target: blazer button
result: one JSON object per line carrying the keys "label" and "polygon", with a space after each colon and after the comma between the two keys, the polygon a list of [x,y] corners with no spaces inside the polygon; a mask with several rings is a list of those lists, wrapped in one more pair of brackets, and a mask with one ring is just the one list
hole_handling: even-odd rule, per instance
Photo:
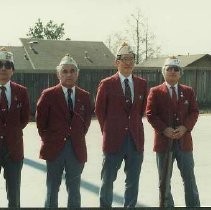
{"label": "blazer button", "polygon": [[0,139],[3,139],[5,137],[1,136],[0,135]]}
{"label": "blazer button", "polygon": [[64,142],[65,141],[68,139],[64,138]]}
{"label": "blazer button", "polygon": [[128,130],[128,127],[126,127],[125,130]]}

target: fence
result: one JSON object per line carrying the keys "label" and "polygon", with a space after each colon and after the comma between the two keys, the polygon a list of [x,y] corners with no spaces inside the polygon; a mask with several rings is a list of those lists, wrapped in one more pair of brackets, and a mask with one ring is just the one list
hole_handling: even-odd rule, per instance
{"label": "fence", "polygon": [[[181,79],[181,83],[192,86],[195,91],[200,107],[207,107],[211,106],[211,93],[210,89],[211,85],[211,68],[190,68],[184,68],[184,74]],[[16,72],[13,76],[13,80],[27,87],[29,91],[31,107],[32,115],[35,113],[36,105],[38,99],[43,89],[54,85],[58,83],[57,77],[55,73],[22,73]],[[80,73],[78,82],[79,86],[85,89],[91,93],[94,100],[96,96],[97,87],[101,79],[113,74],[117,71],[114,69],[104,70],[81,70]],[[142,77],[146,79],[148,83],[149,88],[159,84],[163,82],[163,77],[160,68],[135,68],[134,74]]]}

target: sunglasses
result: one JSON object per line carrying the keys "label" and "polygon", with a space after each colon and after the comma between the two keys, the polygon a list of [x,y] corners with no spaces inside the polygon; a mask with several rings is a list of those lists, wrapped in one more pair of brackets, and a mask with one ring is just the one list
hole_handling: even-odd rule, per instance
{"label": "sunglasses", "polygon": [[168,66],[166,69],[166,71],[170,71],[179,72],[180,70],[181,69],[177,66]]}
{"label": "sunglasses", "polygon": [[13,70],[14,66],[13,63],[10,61],[0,61],[0,68],[3,68],[4,65],[5,69],[11,69],[12,68]]}

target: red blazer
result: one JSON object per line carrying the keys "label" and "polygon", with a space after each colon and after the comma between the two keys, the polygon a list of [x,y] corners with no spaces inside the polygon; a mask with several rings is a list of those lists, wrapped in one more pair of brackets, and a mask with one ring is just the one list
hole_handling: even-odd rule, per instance
{"label": "red blazer", "polygon": [[6,122],[4,125],[1,116],[0,117],[0,137],[3,136],[5,137],[5,140],[8,147],[8,153],[11,159],[15,161],[18,161],[24,158],[23,145],[23,130],[27,124],[29,120],[30,114],[30,107],[28,93],[26,87],[24,87],[14,82],[10,82],[11,88],[11,105],[9,109],[8,113],[6,117]]}
{"label": "red blazer", "polygon": [[120,149],[127,131],[129,129],[131,133],[137,149],[139,151],[143,151],[144,147],[144,132],[142,120],[145,111],[147,92],[147,84],[145,80],[135,76],[133,76],[134,88],[134,99],[132,107],[129,116],[128,116],[125,99],[120,80],[118,73],[101,81],[99,85],[96,99],[96,103],[95,112],[99,122],[103,136],[103,151],[109,153],[117,152]]}
{"label": "red blazer", "polygon": [[[155,130],[154,145],[154,151],[161,152],[166,151],[168,143],[168,139],[163,134],[164,129],[172,125],[173,117],[173,107],[170,95],[167,87],[164,83],[160,85],[152,88],[151,87],[147,100],[146,115],[149,122]],[[180,141],[181,149],[185,151],[192,151],[193,147],[192,142],[191,132],[198,118],[199,112],[198,107],[193,89],[190,87],[180,84],[178,87],[178,99],[177,116],[179,120],[179,124],[184,126],[189,130],[185,134]]]}
{"label": "red blazer", "polygon": [[43,91],[39,99],[37,104],[36,117],[36,121],[39,134],[41,138],[42,143],[40,153],[40,158],[47,160],[54,160],[62,149],[68,136],[70,136],[75,153],[77,159],[81,162],[87,161],[87,152],[85,140],[85,136],[87,132],[91,122],[92,109],[90,97],[90,94],[84,90],[76,86],[74,114],[70,127],[68,124],[68,108],[62,88],[60,84],[47,89]]}

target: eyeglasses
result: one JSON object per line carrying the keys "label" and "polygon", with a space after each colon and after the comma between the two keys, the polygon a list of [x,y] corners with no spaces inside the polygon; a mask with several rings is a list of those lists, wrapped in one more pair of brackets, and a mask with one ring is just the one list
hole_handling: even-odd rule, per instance
{"label": "eyeglasses", "polygon": [[0,68],[3,68],[4,65],[5,69],[9,69],[14,68],[14,66],[12,62],[10,61],[0,61]]}
{"label": "eyeglasses", "polygon": [[166,71],[170,71],[179,72],[180,70],[181,69],[177,66],[168,66],[166,69]]}
{"label": "eyeglasses", "polygon": [[135,58],[133,57],[123,57],[118,60],[120,60],[125,63],[131,62],[132,63],[136,62],[135,61]]}

